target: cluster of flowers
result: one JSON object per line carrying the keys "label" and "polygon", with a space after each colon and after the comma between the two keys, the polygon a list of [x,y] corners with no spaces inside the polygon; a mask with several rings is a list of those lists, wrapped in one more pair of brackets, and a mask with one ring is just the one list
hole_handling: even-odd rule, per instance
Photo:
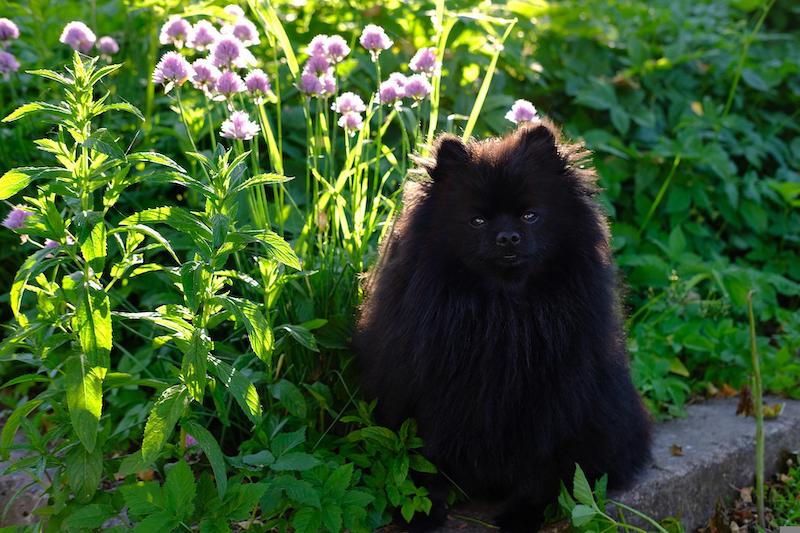
{"label": "cluster of flowers", "polygon": [[517,99],[505,116],[505,118],[517,125],[533,121],[538,118],[536,109],[532,103],[523,99]]}
{"label": "cluster of flowers", "polygon": [[17,71],[20,66],[14,55],[6,50],[11,41],[19,38],[20,33],[16,24],[11,20],[7,18],[0,18],[0,74],[4,80],[8,80],[11,74]]}
{"label": "cluster of flowers", "polygon": [[111,36],[104,36],[98,39],[93,31],[84,23],[80,21],[71,21],[64,28],[59,39],[60,42],[83,54],[89,54],[95,46],[102,59],[110,62],[112,56],[120,50],[118,44]]}
{"label": "cluster of flowers", "polygon": [[178,50],[185,49],[208,53],[207,57],[199,58],[190,64],[181,51],[169,51],[162,56],[153,73],[154,82],[163,85],[166,93],[188,81],[197,89],[203,91],[210,99],[227,102],[232,115],[222,124],[221,135],[227,138],[249,140],[259,133],[260,127],[248,117],[247,112],[234,110],[233,97],[246,91],[258,105],[262,104],[273,93],[267,76],[261,69],[251,69],[243,79],[235,69],[250,69],[256,65],[255,58],[248,48],[261,42],[258,31],[239,6],[227,5],[223,11],[232,18],[234,22],[225,22],[219,29],[207,20],[201,20],[193,25],[179,16],[171,16],[161,29],[160,44],[175,46]]}

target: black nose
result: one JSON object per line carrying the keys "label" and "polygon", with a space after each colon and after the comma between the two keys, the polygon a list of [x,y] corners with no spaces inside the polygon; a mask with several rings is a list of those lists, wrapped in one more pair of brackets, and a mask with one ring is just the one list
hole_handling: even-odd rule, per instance
{"label": "black nose", "polygon": [[520,242],[521,238],[520,234],[515,231],[502,231],[497,234],[496,239],[496,244],[501,247],[512,246],[516,245]]}

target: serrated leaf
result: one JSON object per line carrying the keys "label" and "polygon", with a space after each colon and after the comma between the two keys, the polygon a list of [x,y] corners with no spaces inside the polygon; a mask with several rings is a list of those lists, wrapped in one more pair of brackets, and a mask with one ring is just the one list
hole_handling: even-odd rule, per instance
{"label": "serrated leaf", "polygon": [[218,379],[229,391],[253,424],[261,423],[262,411],[257,391],[251,382],[238,370],[213,356],[209,356],[209,361],[216,374]]}
{"label": "serrated leaf", "polygon": [[596,506],[590,485],[583,471],[577,463],[573,481],[573,494],[576,500],[580,503],[593,508]]}
{"label": "serrated leaf", "polygon": [[157,482],[153,481],[143,482],[139,481],[132,485],[123,485],[119,490],[128,508],[128,513],[133,516],[137,516],[148,515],[163,507],[163,496],[162,489]]}
{"label": "serrated leaf", "polygon": [[91,453],[83,446],[75,446],[65,457],[65,473],[70,486],[78,501],[84,503],[90,501],[95,493],[101,481],[103,468],[103,460],[101,450],[96,447]]}
{"label": "serrated leaf", "polygon": [[246,180],[231,190],[229,194],[236,194],[245,190],[251,187],[259,185],[284,183],[293,179],[293,177],[289,177],[273,173],[267,173],[263,174],[259,174]]}
{"label": "serrated leaf", "polygon": [[192,514],[194,510],[194,501],[197,489],[193,474],[190,468],[186,462],[182,460],[175,464],[168,470],[163,490],[165,498],[165,508],[169,511],[180,521]]}
{"label": "serrated leaf", "polygon": [[4,200],[12,196],[27,186],[31,182],[31,178],[30,174],[22,169],[13,169],[6,172],[0,179],[0,200]]}
{"label": "serrated leaf", "polygon": [[243,483],[231,488],[225,502],[227,508],[226,513],[230,520],[243,520],[249,517],[252,513],[262,495],[266,492],[268,485],[264,483]]}
{"label": "serrated leaf", "polygon": [[211,346],[211,341],[204,329],[196,328],[193,332],[185,352],[182,359],[181,372],[184,382],[189,392],[190,397],[199,403],[202,404],[206,383],[206,374],[207,362]]}
{"label": "serrated leaf", "polygon": [[323,485],[323,489],[327,496],[334,498],[336,500],[340,499],[344,494],[351,481],[353,472],[353,463],[347,463],[336,468],[330,475]]}
{"label": "serrated leaf", "polygon": [[265,256],[293,268],[297,270],[301,270],[301,265],[299,259],[287,241],[286,241],[278,234],[270,230],[266,230],[252,236],[265,245]]}
{"label": "serrated leaf", "polygon": [[294,528],[296,533],[318,533],[321,528],[321,517],[319,511],[313,508],[308,507],[304,507],[295,512],[294,516],[292,518],[292,525]]}
{"label": "serrated leaf", "polygon": [[78,295],[73,321],[73,329],[78,332],[81,348],[86,358],[88,366],[96,369],[100,378],[104,377],[106,371],[110,365],[109,355],[112,345],[112,327],[109,298],[105,292],[89,285],[84,284],[79,286]]}
{"label": "serrated leaf", "polygon": [[596,516],[596,510],[591,506],[582,504],[578,504],[573,509],[571,514],[572,524],[577,527],[579,527],[591,521]]}
{"label": "serrated leaf", "polygon": [[172,159],[156,152],[136,152],[128,155],[128,160],[131,162],[144,162],[156,164],[170,168],[186,175],[187,171]]}
{"label": "serrated leaf", "polygon": [[104,105],[101,112],[104,112],[113,110],[126,112],[132,114],[137,117],[140,121],[144,121],[146,119],[141,112],[136,107],[129,103],[125,102],[120,102]]}
{"label": "serrated leaf", "polygon": [[339,532],[342,528],[342,510],[340,506],[335,504],[326,504],[321,511],[321,519],[324,526],[331,532]]}
{"label": "serrated leaf", "polygon": [[26,71],[28,74],[35,75],[48,79],[55,81],[64,85],[70,86],[74,84],[73,80],[57,72],[51,70],[45,69],[37,69],[33,70],[28,70]]}
{"label": "serrated leaf", "polygon": [[289,452],[278,458],[270,467],[273,471],[304,471],[313,468],[321,463],[320,460],[312,455],[302,452]]}
{"label": "serrated leaf", "polygon": [[82,530],[90,529],[93,530],[99,528],[107,521],[118,514],[111,505],[103,504],[89,504],[77,508],[71,513],[67,517],[62,523],[62,527],[67,530],[77,529]]}
{"label": "serrated leaf", "polygon": [[184,209],[172,206],[164,206],[145,210],[134,214],[122,220],[119,224],[122,226],[131,226],[143,223],[153,222],[166,224],[181,232],[183,232],[196,239],[201,239],[207,242],[212,240],[212,231],[199,217]]}
{"label": "serrated leaf", "polygon": [[349,490],[343,495],[339,501],[343,507],[348,506],[352,506],[365,508],[376,499],[374,496],[361,490]]}
{"label": "serrated leaf", "polygon": [[180,524],[170,512],[161,510],[145,517],[144,519],[137,523],[133,530],[133,533],[166,533],[172,531]]}
{"label": "serrated leaf", "polygon": [[294,478],[288,476],[280,477],[280,486],[285,492],[288,498],[303,505],[309,505],[317,508],[321,508],[320,496],[318,491],[312,484],[307,481]]}
{"label": "serrated leaf", "polygon": [[133,225],[117,228],[107,232],[111,235],[121,232],[138,232],[151,237],[157,241],[173,258],[178,264],[180,262],[171,245],[159,232],[152,228],[143,224],[135,224]]}
{"label": "serrated leaf", "polygon": [[220,498],[224,497],[227,490],[227,476],[224,456],[218,443],[212,434],[204,427],[193,421],[187,421],[184,426],[187,432],[193,436],[209,461],[215,477],[218,493]]}
{"label": "serrated leaf", "polygon": [[188,391],[184,385],[175,385],[165,390],[154,405],[146,422],[142,447],[142,458],[145,464],[151,464],[156,459],[171,435],[178,420],[182,415],[188,402]]}
{"label": "serrated leaf", "polygon": [[298,430],[293,432],[286,432],[280,433],[273,438],[270,444],[270,448],[273,454],[279,456],[295,448],[306,441],[306,428],[303,427]]}
{"label": "serrated leaf", "polygon": [[267,368],[271,371],[271,359],[274,342],[274,335],[269,324],[257,305],[249,300],[224,296],[214,298],[213,302],[224,306],[228,311],[236,316],[238,320],[242,322],[248,333],[250,345],[257,356],[267,364]]}
{"label": "serrated leaf", "polygon": [[300,344],[310,350],[317,352],[319,351],[315,337],[309,330],[302,326],[285,324],[276,327],[276,329],[283,330],[285,331]]}
{"label": "serrated leaf", "polygon": [[285,408],[293,415],[303,419],[307,416],[307,406],[304,398],[299,388],[292,383],[284,379],[282,379],[270,386],[270,390],[273,397],[280,401],[281,405]]}
{"label": "serrated leaf", "polygon": [[44,111],[51,112],[60,116],[69,117],[70,113],[69,109],[44,102],[29,102],[19,107],[14,111],[3,119],[2,122],[11,122],[17,120],[35,112]]}
{"label": "serrated leaf", "polygon": [[86,451],[92,452],[95,447],[102,407],[102,380],[97,370],[91,363],[88,357],[78,354],[68,358],[64,367],[64,380],[67,404],[73,428]]}

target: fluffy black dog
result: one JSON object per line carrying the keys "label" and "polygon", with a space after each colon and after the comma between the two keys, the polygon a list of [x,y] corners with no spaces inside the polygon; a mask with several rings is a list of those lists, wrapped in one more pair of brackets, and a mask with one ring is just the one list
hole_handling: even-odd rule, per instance
{"label": "fluffy black dog", "polygon": [[[404,192],[404,209],[385,245],[380,262],[370,276],[354,339],[366,394],[378,398],[378,420],[395,428],[407,417],[416,417],[426,456],[470,497],[505,501],[505,509],[497,518],[498,525],[510,531],[535,531],[541,523],[543,508],[555,500],[562,479],[569,487],[577,462],[592,480],[607,472],[611,487],[625,486],[649,458],[650,422],[630,378],[606,218],[595,200],[595,172],[583,165],[588,157],[582,146],[566,143],[554,125],[544,120],[521,128],[506,137],[465,144],[449,134],[437,139],[434,158],[423,164],[431,180],[409,183]],[[416,519],[411,526],[420,531],[438,526],[445,518],[446,485],[442,476],[426,480],[434,504],[430,516]]]}

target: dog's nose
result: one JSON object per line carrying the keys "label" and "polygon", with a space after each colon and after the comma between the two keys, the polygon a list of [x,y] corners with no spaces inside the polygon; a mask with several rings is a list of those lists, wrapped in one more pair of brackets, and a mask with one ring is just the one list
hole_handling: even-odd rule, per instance
{"label": "dog's nose", "polygon": [[504,247],[517,245],[520,241],[521,237],[519,233],[515,231],[502,231],[497,234],[496,239],[496,244],[499,246]]}

